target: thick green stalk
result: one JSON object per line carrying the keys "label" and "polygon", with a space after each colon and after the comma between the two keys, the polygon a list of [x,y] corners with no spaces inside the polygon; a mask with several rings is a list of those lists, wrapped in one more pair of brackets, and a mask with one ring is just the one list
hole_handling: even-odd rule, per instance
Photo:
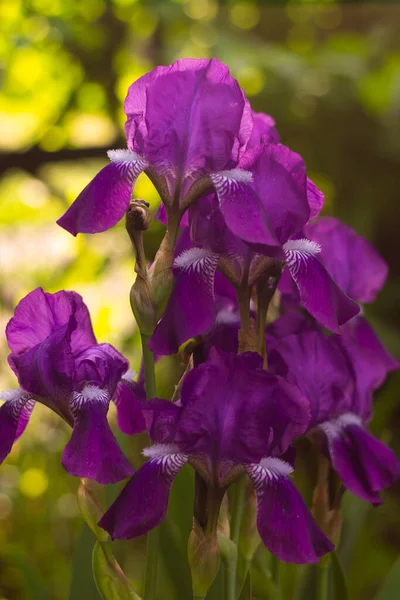
{"label": "thick green stalk", "polygon": [[275,555],[271,554],[270,567],[271,572],[272,580],[274,584],[275,592],[274,600],[281,600],[280,579],[281,562]]}
{"label": "thick green stalk", "polygon": [[[240,533],[240,529],[245,503],[245,494],[246,480],[243,475],[236,484],[234,500],[231,523],[231,539],[238,548]],[[227,567],[226,594],[226,600],[236,600],[237,590],[237,574],[238,554],[236,553],[230,557]]]}
{"label": "thick green stalk", "polygon": [[328,596],[328,574],[329,554],[327,559],[327,557],[322,558],[316,567],[316,589],[317,593],[316,596],[317,600],[327,600]]}
{"label": "thick green stalk", "polygon": [[141,333],[142,348],[143,362],[145,379],[146,397],[148,398],[152,398],[156,396],[156,385],[155,372],[154,357],[152,352],[148,347],[148,343],[150,336],[145,335]]}
{"label": "thick green stalk", "polygon": [[[157,580],[157,573],[159,549],[159,539],[160,531],[158,526],[147,533],[147,549],[145,579],[143,600],[155,600]],[[148,347],[149,336],[141,335],[142,344],[143,360],[145,380],[146,398],[152,398],[156,396],[156,385],[154,359],[153,354]]]}
{"label": "thick green stalk", "polygon": [[146,567],[143,600],[155,600],[156,595],[157,577],[158,563],[159,547],[160,529],[159,526],[151,530],[147,535],[147,546]]}

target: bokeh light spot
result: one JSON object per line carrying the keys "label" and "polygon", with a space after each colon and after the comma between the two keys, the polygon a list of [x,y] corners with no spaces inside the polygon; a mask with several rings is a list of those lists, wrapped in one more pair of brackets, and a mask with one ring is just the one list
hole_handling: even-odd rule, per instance
{"label": "bokeh light spot", "polygon": [[48,487],[48,478],[46,474],[42,469],[36,468],[30,468],[23,473],[20,478],[19,485],[20,492],[25,496],[29,498],[38,498],[44,494]]}
{"label": "bokeh light spot", "polygon": [[213,0],[188,0],[185,2],[184,9],[185,13],[190,17],[197,20],[211,20],[215,18],[217,14],[218,10],[218,4]]}
{"label": "bokeh light spot", "polygon": [[237,78],[240,85],[248,96],[253,96],[261,92],[264,86],[265,82],[265,78],[263,72],[259,69],[255,67],[247,66],[240,69],[237,73]]}
{"label": "bokeh light spot", "polygon": [[249,2],[239,2],[232,7],[230,11],[230,15],[232,23],[239,28],[244,29],[250,29],[256,26],[260,19],[260,11],[258,7],[254,4]]}

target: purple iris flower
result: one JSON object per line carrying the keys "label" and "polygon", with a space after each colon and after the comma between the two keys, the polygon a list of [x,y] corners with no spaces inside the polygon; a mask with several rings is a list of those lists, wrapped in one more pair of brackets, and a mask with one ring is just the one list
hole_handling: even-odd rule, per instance
{"label": "purple iris flower", "polygon": [[[299,294],[305,307],[323,324],[331,330],[338,332],[340,326],[359,312],[359,306],[341,290],[319,259],[320,245],[307,239],[288,239],[299,229],[303,228],[313,209],[315,196],[307,191],[315,188],[314,184],[307,183],[304,164],[300,157],[283,146],[271,144],[261,144],[255,148],[258,158],[253,164],[251,174],[253,181],[238,190],[237,203],[243,202],[242,209],[237,205],[232,214],[239,223],[238,211],[246,212],[247,208],[241,194],[250,193],[253,197],[257,192],[261,207],[259,213],[254,213],[255,222],[261,223],[263,214],[274,239],[280,238],[280,247],[262,247],[248,240],[257,239],[257,228],[251,234],[253,223],[249,223],[249,239],[243,241],[243,223],[238,225],[238,236],[232,232],[233,227],[227,225],[227,213],[223,214],[223,204],[213,194],[203,198],[189,209],[190,228],[184,230],[185,239],[189,239],[189,229],[193,245],[187,243],[185,250],[176,257],[174,268],[176,282],[165,313],[158,325],[149,344],[152,350],[162,354],[176,353],[182,343],[209,330],[215,321],[217,312],[216,297],[221,295],[222,280],[220,270],[228,277],[234,285],[253,284],[262,271],[271,267],[273,261],[286,265],[290,291],[294,287]],[[278,161],[279,156],[293,161],[295,176]],[[303,194],[296,195],[290,191],[298,189],[296,182],[300,177]],[[277,191],[269,188],[269,176],[278,187]],[[226,279],[225,288],[235,291]],[[272,227],[270,218],[273,214],[276,226]],[[226,200],[228,205],[231,201],[231,194]],[[276,157],[276,161],[271,159],[271,152]],[[281,187],[277,183],[281,176]],[[243,282],[246,272],[248,280]],[[290,200],[293,208],[291,217]],[[282,203],[280,194],[285,199]]]}
{"label": "purple iris flower", "polygon": [[269,116],[253,114],[254,123],[251,139],[235,170],[211,175],[218,195],[220,210],[229,229],[258,253],[284,261],[287,266],[282,285],[295,290],[304,307],[328,329],[338,333],[340,326],[360,311],[355,304],[331,277],[320,258],[321,245],[302,237],[303,228],[320,213],[323,203],[323,194],[306,175],[305,165],[300,156],[281,144]]}
{"label": "purple iris flower", "polygon": [[310,402],[311,410],[310,430],[317,430],[324,435],[324,444],[329,454],[333,467],[346,487],[361,498],[376,504],[381,503],[379,492],[393,483],[400,474],[400,464],[392,451],[368,432],[366,426],[372,415],[372,398],[374,390],[382,384],[388,373],[397,367],[397,363],[386,351],[371,328],[364,319],[358,318],[348,324],[341,335],[325,335],[316,323],[301,322],[290,315],[282,317],[269,328],[269,365],[272,370],[297,386]]}
{"label": "purple iris flower", "polygon": [[280,457],[285,453],[294,438],[306,430],[309,418],[309,405],[297,390],[280,377],[262,370],[262,360],[257,354],[247,353],[237,356],[213,350],[209,360],[190,372],[183,383],[179,404],[155,399],[149,402],[148,417],[150,434],[155,444],[143,452],[150,459],[136,472],[119,497],[101,519],[100,525],[114,537],[124,539],[144,534],[161,522],[166,513],[170,488],[176,475],[186,463],[191,464],[207,484],[224,491],[242,472],[247,472],[254,486],[258,505],[257,524],[260,535],[267,547],[282,560],[297,563],[317,562],[318,558],[332,549],[333,545],[318,528],[302,499],[289,477],[292,467]]}
{"label": "purple iris flower", "polygon": [[[73,427],[71,438],[65,448],[62,459],[63,466],[72,475],[91,478],[101,483],[116,482],[132,474],[133,470],[120,449],[107,421],[107,414],[111,398],[125,376],[129,380],[128,361],[110,344],[98,344],[93,332],[88,310],[80,296],[74,292],[61,291],[54,294],[45,293],[40,287],[22,299],[15,310],[14,316],[7,325],[6,334],[11,353],[8,359],[21,387],[1,394],[6,401],[0,409],[0,463],[8,455],[14,442],[24,430],[35,403],[39,402],[50,408]],[[130,419],[135,412],[135,398],[118,398],[122,422],[128,403]],[[133,429],[139,431],[145,426],[141,416],[142,422],[138,421]]]}
{"label": "purple iris flower", "polygon": [[[185,227],[182,232],[175,249],[176,258],[173,269],[175,277],[175,285],[163,316],[157,326],[149,344],[152,351],[163,355],[176,353],[180,345],[189,339],[205,334],[212,334],[211,329],[219,329],[224,323],[238,320],[236,293],[234,288],[229,282],[217,269],[220,257],[217,253],[210,250],[206,240],[203,248],[196,247],[191,240],[189,227]],[[216,219],[204,221],[204,227],[209,227],[207,235],[214,240],[213,249],[216,243],[224,244],[220,237],[222,231],[236,240],[224,223],[221,231]],[[200,208],[206,203],[213,201],[211,196],[198,204]],[[246,248],[245,244],[238,240],[238,244],[242,244]],[[223,224],[223,219],[218,212]]]}
{"label": "purple iris flower", "polygon": [[252,118],[250,106],[238,84],[231,76],[227,67],[215,59],[180,59],[168,67],[160,66],[131,84],[125,102],[127,150],[112,150],[108,153],[111,163],[101,170],[88,185],[57,223],[74,235],[80,232],[93,233],[106,230],[115,225],[124,215],[130,201],[135,180],[142,171],[146,171],[159,191],[168,211],[172,210],[181,216],[185,209],[185,200],[196,180],[209,174],[234,167],[242,154],[252,129]]}

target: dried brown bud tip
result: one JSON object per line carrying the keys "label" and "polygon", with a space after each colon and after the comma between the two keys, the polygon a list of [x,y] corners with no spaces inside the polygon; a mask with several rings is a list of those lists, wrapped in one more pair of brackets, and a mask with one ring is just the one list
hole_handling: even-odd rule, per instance
{"label": "dried brown bud tip", "polygon": [[129,204],[128,209],[126,213],[126,228],[129,234],[139,231],[147,230],[151,224],[151,220],[149,207],[150,207],[149,203],[143,200],[137,199],[132,199]]}

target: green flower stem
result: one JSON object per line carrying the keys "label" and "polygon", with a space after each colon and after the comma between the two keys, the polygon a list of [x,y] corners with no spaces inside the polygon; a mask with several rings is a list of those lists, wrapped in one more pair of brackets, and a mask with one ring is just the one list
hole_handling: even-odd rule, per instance
{"label": "green flower stem", "polygon": [[321,559],[316,568],[316,588],[317,594],[316,596],[317,600],[327,600],[328,596],[328,575],[329,555]]}
{"label": "green flower stem", "polygon": [[147,534],[147,548],[146,567],[143,600],[155,600],[156,594],[159,547],[160,529],[158,525]]}
{"label": "green flower stem", "polygon": [[104,512],[104,488],[98,484],[91,480],[82,478],[78,491],[78,504],[82,515],[86,523],[90,528],[96,537],[97,541],[93,549],[92,564],[93,577],[101,597],[105,600],[141,600],[120,567],[113,554],[110,536],[107,532],[98,526],[98,522]]}
{"label": "green flower stem", "polygon": [[148,343],[150,336],[141,333],[142,350],[144,370],[145,379],[146,397],[148,398],[152,398],[156,396],[156,385],[155,372],[154,357],[152,352],[148,347]]}
{"label": "green flower stem", "polygon": [[[147,533],[147,552],[144,591],[143,600],[154,600],[156,592],[158,559],[159,551],[159,542],[160,530],[158,526]],[[156,396],[156,385],[154,359],[153,354],[148,347],[149,336],[141,334],[143,360],[145,380],[146,398],[152,398]]]}
{"label": "green flower stem", "polygon": [[274,584],[275,593],[274,598],[276,600],[281,600],[280,581],[280,577],[281,563],[279,559],[275,555],[271,554],[270,565],[271,574],[272,580]]}
{"label": "green flower stem", "polygon": [[[234,500],[231,523],[231,540],[238,547],[241,523],[244,510],[245,500],[245,494],[246,480],[243,475],[236,484]],[[237,571],[238,557],[237,553],[231,556],[227,565],[227,571],[226,600],[236,600],[237,588]]]}

